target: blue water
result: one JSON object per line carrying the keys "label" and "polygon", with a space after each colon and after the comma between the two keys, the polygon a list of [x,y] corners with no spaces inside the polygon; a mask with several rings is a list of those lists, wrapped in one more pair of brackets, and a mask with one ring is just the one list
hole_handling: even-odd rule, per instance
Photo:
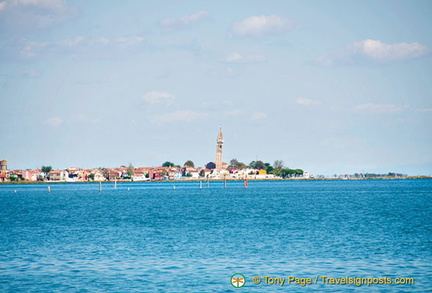
{"label": "blue water", "polygon": [[[47,186],[42,184],[20,185],[0,185],[0,292],[289,292],[350,292],[354,291],[381,292],[424,292],[432,290],[432,180],[393,180],[347,181],[303,181],[249,182],[249,188],[244,190],[242,182],[229,182],[226,189],[221,182],[210,182],[210,188],[199,189],[199,183],[120,183],[115,191],[113,184],[105,183],[101,193],[97,184],[51,184],[51,193],[47,193]],[[250,279],[255,276],[314,278],[318,276],[338,277],[410,277],[415,279],[415,285],[375,285],[369,286],[313,284],[304,287],[292,284],[287,285],[253,284]],[[246,286],[238,289],[231,286],[230,279],[235,272],[246,276]]]}

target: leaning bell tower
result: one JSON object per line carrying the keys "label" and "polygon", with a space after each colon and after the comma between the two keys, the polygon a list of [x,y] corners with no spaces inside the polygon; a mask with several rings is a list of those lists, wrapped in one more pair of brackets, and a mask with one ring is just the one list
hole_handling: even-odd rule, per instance
{"label": "leaning bell tower", "polygon": [[222,171],[222,164],[223,146],[223,139],[222,128],[220,127],[217,139],[216,154],[216,162],[215,160],[216,170],[220,171],[221,169]]}

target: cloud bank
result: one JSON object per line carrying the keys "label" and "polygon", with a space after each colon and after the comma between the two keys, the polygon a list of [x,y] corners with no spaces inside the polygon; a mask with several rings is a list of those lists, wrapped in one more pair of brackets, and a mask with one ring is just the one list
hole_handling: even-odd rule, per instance
{"label": "cloud bank", "polygon": [[359,42],[354,43],[349,49],[353,55],[360,55],[370,59],[374,61],[381,62],[387,62],[391,61],[409,59],[419,57],[425,55],[427,52],[427,47],[422,45],[418,43],[406,43],[386,44],[378,40],[367,39]]}
{"label": "cloud bank", "polygon": [[175,98],[175,96],[174,95],[167,92],[153,91],[145,94],[142,99],[146,102],[150,104],[162,104],[160,103],[166,104],[170,104]]}
{"label": "cloud bank", "polygon": [[225,62],[230,63],[249,63],[262,62],[266,60],[266,59],[264,56],[260,55],[247,55],[249,56],[242,55],[238,53],[232,53],[226,57]]}
{"label": "cloud bank", "polygon": [[114,56],[120,56],[120,53],[130,53],[139,48],[144,44],[144,38],[140,36],[121,37],[113,38],[86,38],[82,36],[78,36],[74,38],[55,41],[41,42],[37,42],[25,39],[9,43],[9,47],[0,46],[0,50],[4,50],[11,56],[25,58],[46,57],[58,54],[64,55],[75,54],[86,54],[98,57],[109,55]]}
{"label": "cloud bank", "polygon": [[293,25],[292,21],[286,18],[280,16],[274,15],[266,16],[252,16],[245,19],[239,22],[235,22],[231,27],[230,32],[230,36],[235,37],[261,37],[267,35],[275,35],[284,33],[292,29]]}
{"label": "cloud bank", "polygon": [[8,0],[0,2],[0,26],[3,32],[8,31],[14,32],[19,31],[23,32],[27,31],[30,32],[35,30],[44,29],[64,21],[74,16],[76,13],[75,9],[70,6],[68,6],[64,0]]}
{"label": "cloud bank", "polygon": [[391,104],[381,104],[367,103],[369,104],[365,104],[357,105],[354,109],[356,112],[361,113],[381,114],[398,113],[407,108],[405,107],[399,106]]}
{"label": "cloud bank", "polygon": [[207,11],[200,11],[194,14],[186,15],[176,18],[168,18],[164,19],[159,22],[159,26],[166,29],[171,30],[182,29],[187,28],[208,18],[209,16],[209,12]]}
{"label": "cloud bank", "polygon": [[60,126],[64,123],[63,119],[62,119],[58,117],[52,117],[44,121],[44,124],[47,126],[53,127],[55,128]]}
{"label": "cloud bank", "polygon": [[319,56],[317,60],[320,65],[329,66],[354,63],[358,61],[365,61],[375,63],[387,63],[411,59],[418,58],[427,55],[429,51],[428,47],[416,42],[412,43],[400,42],[402,43],[387,44],[379,40],[366,39],[353,43],[343,50],[333,54]]}
{"label": "cloud bank", "polygon": [[295,103],[302,106],[314,106],[322,104],[318,101],[306,98],[305,98],[300,97],[296,99]]}

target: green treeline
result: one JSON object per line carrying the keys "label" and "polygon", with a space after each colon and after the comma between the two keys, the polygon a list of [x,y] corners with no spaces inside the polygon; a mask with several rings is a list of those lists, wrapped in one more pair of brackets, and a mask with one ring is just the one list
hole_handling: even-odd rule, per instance
{"label": "green treeline", "polygon": [[248,166],[242,162],[240,162],[236,159],[232,159],[228,168],[244,169],[249,168],[261,170],[265,170],[267,174],[273,174],[279,176],[283,178],[292,177],[303,175],[304,171],[301,169],[292,169],[285,166],[283,160],[276,160],[272,165],[269,163],[265,163],[259,160],[250,162]]}

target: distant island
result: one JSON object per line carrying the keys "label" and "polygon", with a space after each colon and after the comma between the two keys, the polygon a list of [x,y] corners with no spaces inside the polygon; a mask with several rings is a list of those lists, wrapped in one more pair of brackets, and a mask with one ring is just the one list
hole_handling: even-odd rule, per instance
{"label": "distant island", "polygon": [[275,180],[287,179],[298,180],[316,180],[376,179],[427,178],[432,178],[428,176],[408,176],[404,174],[392,173],[383,174],[363,173],[348,174],[328,176],[320,175],[314,176],[300,169],[291,169],[283,166],[283,162],[279,160],[275,161],[273,165],[259,161],[253,161],[248,165],[238,161],[235,159],[231,159],[230,164],[222,163],[222,170],[216,170],[214,162],[210,162],[203,167],[195,167],[193,162],[190,159],[180,166],[168,161],[157,167],[135,167],[131,165],[114,168],[100,168],[85,169],[74,167],[58,170],[53,170],[51,166],[43,166],[39,169],[29,170],[7,170],[7,160],[0,161],[1,165],[0,174],[0,182],[5,183],[59,182],[104,182],[127,181],[131,182],[148,181],[173,180]]}
{"label": "distant island", "polygon": [[2,168],[0,172],[0,182],[35,182],[42,181],[57,182],[126,181],[176,180],[223,180],[266,179],[299,178],[310,178],[314,177],[300,169],[291,169],[283,166],[282,161],[276,161],[273,165],[259,161],[253,161],[248,165],[233,159],[229,164],[222,162],[218,170],[215,162],[209,162],[203,167],[195,167],[193,161],[189,160],[181,166],[168,161],[156,167],[135,167],[131,164],[128,166],[122,166],[114,168],[107,168],[103,167],[87,169],[76,167],[72,167],[55,171],[51,166],[42,166],[41,168],[32,170],[7,170],[7,161],[2,161]]}

